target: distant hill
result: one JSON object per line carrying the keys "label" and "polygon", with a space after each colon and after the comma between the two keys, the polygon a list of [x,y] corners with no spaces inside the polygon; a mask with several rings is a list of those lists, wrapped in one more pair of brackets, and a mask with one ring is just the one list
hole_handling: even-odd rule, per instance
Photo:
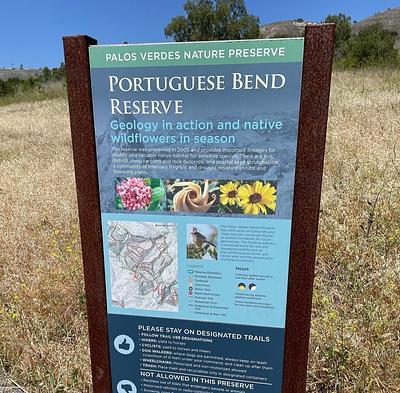
{"label": "distant hill", "polygon": [[398,8],[389,9],[383,12],[378,13],[352,25],[353,32],[358,33],[361,29],[369,26],[373,24],[378,23],[382,24],[385,30],[396,32],[398,33],[398,37],[396,43],[396,47],[400,50],[400,7],[396,7]]}
{"label": "distant hill", "polygon": [[2,80],[6,80],[12,78],[29,79],[27,78],[39,76],[42,72],[41,70],[37,69],[18,69],[4,68],[0,68],[0,79]]}
{"label": "distant hill", "polygon": [[296,19],[298,20],[286,21],[282,21],[268,24],[260,27],[261,37],[264,38],[282,38],[299,37],[304,36],[305,27],[307,23],[302,19]]}
{"label": "distant hill", "polygon": [[[300,19],[276,22],[264,25],[260,27],[261,37],[264,38],[277,38],[298,37],[303,36],[306,24],[311,22],[304,21],[303,19],[299,18]],[[381,23],[386,30],[396,32],[399,34],[397,39],[396,46],[400,50],[400,7],[389,9],[383,12],[378,13],[352,25],[352,29],[354,33],[358,33],[361,29],[376,23]]]}

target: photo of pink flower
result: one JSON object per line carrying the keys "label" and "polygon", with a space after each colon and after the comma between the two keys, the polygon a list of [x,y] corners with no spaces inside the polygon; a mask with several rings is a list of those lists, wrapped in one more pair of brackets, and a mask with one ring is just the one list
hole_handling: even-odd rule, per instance
{"label": "photo of pink flower", "polygon": [[152,190],[150,186],[146,184],[145,180],[142,178],[138,178],[132,177],[124,179],[121,183],[116,183],[116,191],[119,197],[124,208],[128,209],[133,211],[143,209],[150,205],[151,201]]}
{"label": "photo of pink flower", "polygon": [[161,211],[165,208],[165,188],[162,180],[155,178],[117,177],[119,178],[115,178],[115,209],[134,211],[140,210]]}

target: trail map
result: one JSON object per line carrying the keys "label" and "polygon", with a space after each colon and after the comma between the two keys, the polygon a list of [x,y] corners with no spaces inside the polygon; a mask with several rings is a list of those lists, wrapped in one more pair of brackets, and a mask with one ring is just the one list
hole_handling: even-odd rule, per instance
{"label": "trail map", "polygon": [[111,273],[112,297],[113,304],[118,307],[165,311],[178,311],[178,276],[176,228],[175,224],[152,223],[108,222],[109,234],[110,265]]}

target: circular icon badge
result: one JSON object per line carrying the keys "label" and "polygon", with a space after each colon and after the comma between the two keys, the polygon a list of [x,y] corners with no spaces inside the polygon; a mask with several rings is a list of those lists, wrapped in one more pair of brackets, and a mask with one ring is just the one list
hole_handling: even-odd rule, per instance
{"label": "circular icon badge", "polygon": [[123,355],[127,355],[131,354],[134,350],[135,346],[134,342],[129,336],[125,335],[120,335],[115,338],[114,343],[114,347],[118,353],[122,354]]}
{"label": "circular icon badge", "polygon": [[117,392],[120,393],[137,393],[137,389],[136,387],[131,381],[127,380],[123,380],[119,382],[117,386]]}

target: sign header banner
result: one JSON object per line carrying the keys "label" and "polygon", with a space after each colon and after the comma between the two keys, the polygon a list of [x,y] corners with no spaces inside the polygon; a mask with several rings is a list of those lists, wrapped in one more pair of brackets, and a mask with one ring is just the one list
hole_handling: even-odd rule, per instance
{"label": "sign header banner", "polygon": [[155,44],[95,46],[90,47],[90,64],[92,68],[129,67],[164,66],[216,65],[239,64],[259,64],[274,63],[297,62],[303,59],[304,42],[302,38],[287,39],[230,41]]}

